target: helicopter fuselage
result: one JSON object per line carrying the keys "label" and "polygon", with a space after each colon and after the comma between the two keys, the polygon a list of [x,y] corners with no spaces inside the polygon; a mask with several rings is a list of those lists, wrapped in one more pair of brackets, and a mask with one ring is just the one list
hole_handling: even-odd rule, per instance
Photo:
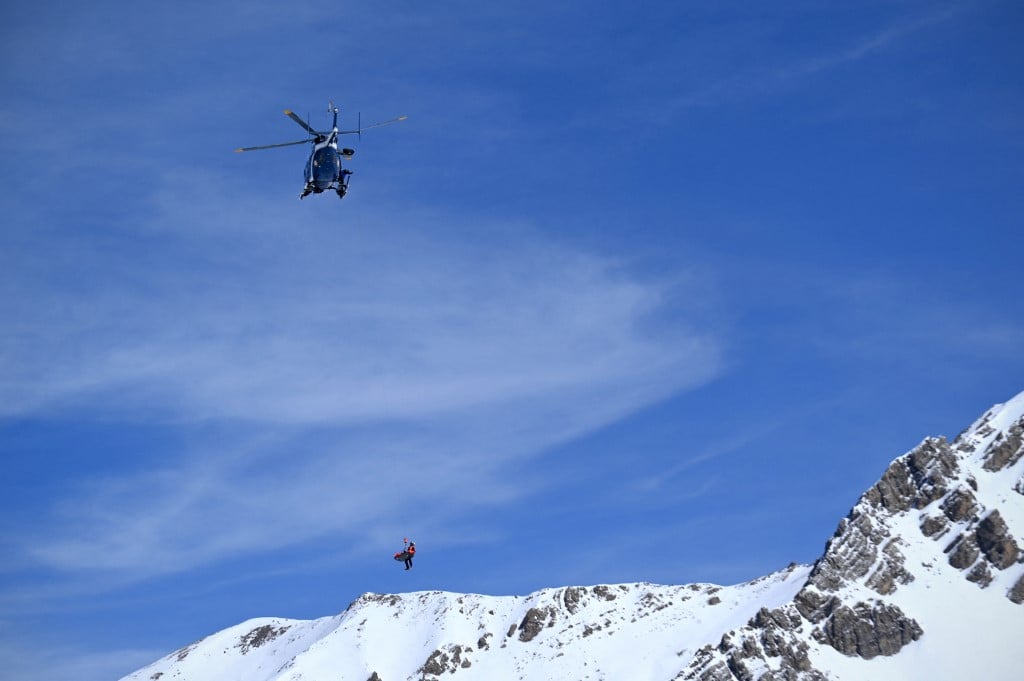
{"label": "helicopter fuselage", "polygon": [[314,149],[307,161],[305,172],[305,178],[307,185],[312,185],[313,189],[318,192],[332,188],[332,185],[338,181],[342,170],[341,157],[336,146],[326,145]]}
{"label": "helicopter fuselage", "polygon": [[352,149],[339,149],[337,145],[336,132],[332,132],[327,139],[315,141],[313,150],[307,160],[304,173],[307,190],[317,194],[329,189],[340,190],[342,194],[347,187],[347,176],[350,172],[342,168],[342,160],[351,158],[354,153]]}

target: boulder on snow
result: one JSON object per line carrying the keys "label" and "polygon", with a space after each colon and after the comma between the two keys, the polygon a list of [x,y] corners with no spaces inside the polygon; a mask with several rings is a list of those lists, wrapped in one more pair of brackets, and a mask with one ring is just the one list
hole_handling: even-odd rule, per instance
{"label": "boulder on snow", "polygon": [[983,519],[979,524],[975,533],[979,547],[989,561],[996,567],[1001,570],[1005,569],[1017,562],[1020,552],[1018,547],[999,511],[995,510]]}

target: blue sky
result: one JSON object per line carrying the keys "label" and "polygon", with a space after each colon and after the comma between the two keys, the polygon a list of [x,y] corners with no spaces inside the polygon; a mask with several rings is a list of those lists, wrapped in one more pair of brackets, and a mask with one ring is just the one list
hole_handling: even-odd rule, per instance
{"label": "blue sky", "polygon": [[[482,3],[118,3],[4,5],[0,48],[0,454],[0,677],[90,681],[117,677],[215,630],[258,616],[308,618],[336,614],[360,593],[437,589],[511,595],[549,586],[635,581],[735,583],[816,558],[840,518],[892,460],[928,435],[954,435],[984,410],[1024,389],[1024,320],[1020,278],[1024,225],[1024,12],[1013,2],[793,2]],[[328,98],[341,104],[343,126],[407,114],[409,120],[355,139],[351,192],[300,200],[303,147],[238,155],[233,148],[302,138],[285,107],[326,126]],[[409,574],[389,558],[408,534],[422,549]]]}

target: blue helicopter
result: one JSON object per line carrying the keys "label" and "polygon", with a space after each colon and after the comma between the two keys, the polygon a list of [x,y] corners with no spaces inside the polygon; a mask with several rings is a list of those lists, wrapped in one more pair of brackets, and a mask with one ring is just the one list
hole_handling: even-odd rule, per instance
{"label": "blue helicopter", "polygon": [[317,131],[289,109],[283,112],[310,134],[309,138],[297,141],[268,145],[239,148],[234,151],[241,152],[313,143],[313,149],[306,163],[304,174],[305,178],[305,186],[300,198],[304,198],[312,193],[321,193],[327,190],[334,190],[341,199],[346,195],[352,171],[342,167],[342,160],[350,160],[356,151],[349,148],[339,148],[337,139],[339,135],[354,134],[361,136],[361,131],[402,121],[406,119],[405,115],[363,127],[360,120],[357,129],[338,131],[338,108],[330,101],[327,113],[333,113],[333,125],[331,131]]}

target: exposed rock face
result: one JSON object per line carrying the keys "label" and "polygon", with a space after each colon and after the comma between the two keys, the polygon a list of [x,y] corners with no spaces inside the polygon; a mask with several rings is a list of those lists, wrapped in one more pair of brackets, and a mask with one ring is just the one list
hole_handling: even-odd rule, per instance
{"label": "exposed rock face", "polygon": [[578,609],[582,596],[586,590],[580,587],[569,587],[564,590],[562,599],[563,605],[570,614],[575,614]]}
{"label": "exposed rock face", "polygon": [[979,508],[978,503],[974,495],[969,489],[959,488],[951,493],[944,501],[941,506],[943,512],[948,519],[953,522],[960,522],[969,520],[977,515]]}
{"label": "exposed rock face", "polygon": [[926,516],[920,524],[920,528],[923,535],[930,538],[937,539],[945,534],[948,530],[950,525],[946,518],[939,516]]}
{"label": "exposed rock face", "polygon": [[254,629],[242,636],[237,646],[241,651],[243,655],[247,653],[253,648],[257,648],[272,641],[286,632],[290,628],[287,626],[276,627],[269,625],[264,625]]}
{"label": "exposed rock face", "polygon": [[984,469],[990,471],[999,471],[1015,464],[1024,456],[1024,417],[1009,428],[1005,436],[998,437],[985,453]]}
{"label": "exposed rock face", "polygon": [[831,540],[827,543],[825,553],[816,563],[811,576],[811,583],[825,591],[833,591],[839,588],[846,580],[863,578],[877,561],[880,544],[889,538],[888,530],[876,522],[871,514],[856,508],[847,517],[843,519]]}
{"label": "exposed rock face", "polygon": [[801,616],[792,605],[782,608],[760,610],[745,628],[725,635],[716,649],[708,646],[700,650],[689,667],[675,678],[679,681],[773,681],[826,681],[827,677],[813,667],[808,655],[809,645],[798,635],[802,624]]}
{"label": "exposed rock face", "polygon": [[839,607],[833,612],[819,631],[818,638],[847,656],[856,655],[865,659],[871,659],[880,655],[894,655],[904,646],[920,638],[923,632],[917,622],[907,617],[898,607],[875,602],[871,605],[859,602],[851,608],[844,605]]}
{"label": "exposed rock face", "polygon": [[990,585],[993,580],[993,575],[988,565],[984,562],[978,562],[966,575],[966,579],[970,582],[977,584],[982,587],[986,587]]}
{"label": "exposed rock face", "polygon": [[1006,524],[997,510],[995,510],[979,523],[975,534],[978,546],[990,563],[1000,570],[1008,568],[1017,561],[1020,551]]}
{"label": "exposed rock face", "polygon": [[948,563],[956,568],[963,570],[972,566],[975,562],[980,552],[973,536],[966,536],[962,533],[946,550],[949,555]]}
{"label": "exposed rock face", "polygon": [[828,644],[843,654],[870,659],[879,655],[892,655],[897,653],[902,647],[919,638],[923,632],[919,624],[903,613],[898,607],[876,600],[870,605],[860,601],[851,607],[846,605],[836,596],[826,596],[812,585],[800,592],[794,602],[797,612],[809,622],[818,625],[813,632],[815,639]]}
{"label": "exposed rock face", "polygon": [[422,667],[418,670],[424,681],[430,681],[434,678],[453,673],[461,668],[465,669],[473,666],[468,654],[473,650],[456,644],[444,646],[444,648],[434,650]]}
{"label": "exposed rock face", "polygon": [[944,438],[930,438],[909,454],[893,462],[880,481],[865,494],[863,499],[869,503],[891,512],[905,511],[915,508],[923,508],[946,494],[948,482],[959,469],[958,458]]}
{"label": "exposed rock face", "polygon": [[888,595],[896,591],[898,584],[907,584],[914,580],[914,576],[905,568],[905,558],[899,550],[899,538],[893,537],[886,542],[882,548],[880,561],[866,583],[868,587],[882,595]]}
{"label": "exposed rock face", "polygon": [[527,612],[523,619],[519,625],[519,635],[518,637],[521,642],[528,642],[532,640],[547,626],[553,626],[556,613],[553,608],[531,608]]}
{"label": "exposed rock face", "polygon": [[[979,521],[977,517],[978,505],[974,499],[968,502],[971,509],[968,513],[953,512],[949,518],[967,522],[967,529],[957,535],[955,539],[945,547],[944,551],[948,556],[948,564],[965,572],[965,578],[983,588],[988,586],[993,581],[993,570],[1004,570],[1014,565],[1021,557],[1021,551],[1012,533],[998,510],[994,510]],[[952,496],[943,505],[944,509],[965,508],[965,496],[952,500]],[[921,531],[927,536],[932,536],[927,532],[923,522]],[[939,535],[932,538],[938,539]]]}

